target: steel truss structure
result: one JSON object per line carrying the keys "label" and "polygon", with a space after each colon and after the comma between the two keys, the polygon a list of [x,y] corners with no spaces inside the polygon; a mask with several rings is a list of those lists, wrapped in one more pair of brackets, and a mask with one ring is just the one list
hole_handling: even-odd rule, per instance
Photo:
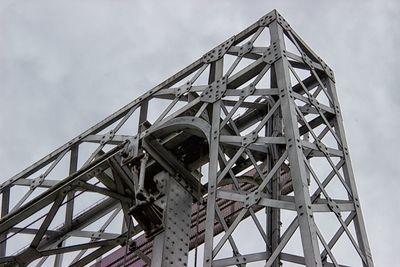
{"label": "steel truss structure", "polygon": [[[347,259],[354,259],[352,266],[373,266],[371,255],[355,183],[332,71],[325,62],[312,51],[279,13],[274,10],[243,31],[220,44],[193,63],[132,102],[5,182],[1,185],[0,264],[6,266],[84,266],[94,262],[98,266],[187,266],[189,251],[203,244],[202,266],[243,266],[252,263],[276,267],[288,263],[310,266],[348,266]],[[237,232],[243,220],[249,224],[246,231],[258,235],[263,245],[251,253],[242,253],[245,244],[237,242]],[[287,251],[290,241],[298,248],[297,254]],[[345,257],[339,251],[346,249]]]}

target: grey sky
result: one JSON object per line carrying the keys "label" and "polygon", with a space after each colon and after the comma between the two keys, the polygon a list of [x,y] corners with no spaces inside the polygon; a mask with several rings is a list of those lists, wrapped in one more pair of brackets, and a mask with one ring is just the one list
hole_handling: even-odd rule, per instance
{"label": "grey sky", "polygon": [[2,0],[0,5],[0,134],[2,145],[0,152],[0,181],[4,180],[21,170],[73,137],[187,65],[220,42],[243,29],[271,10],[276,8],[303,38],[335,71],[338,92],[344,117],[345,126],[371,247],[376,266],[393,266],[394,257],[400,248],[400,231],[398,227],[400,204],[398,196],[400,191],[400,163],[397,157],[400,145],[397,139],[400,128],[400,92],[397,87],[398,69],[396,62],[400,56],[397,48],[400,44],[400,2],[395,0],[379,1],[269,1],[113,1],[96,0],[78,1],[12,1]]}

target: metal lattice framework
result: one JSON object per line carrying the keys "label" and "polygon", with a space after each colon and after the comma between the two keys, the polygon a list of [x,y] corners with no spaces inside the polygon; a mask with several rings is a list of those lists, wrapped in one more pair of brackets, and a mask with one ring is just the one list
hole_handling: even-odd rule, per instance
{"label": "metal lattice framework", "polygon": [[[267,266],[279,267],[282,261],[309,266],[345,266],[348,258],[356,259],[359,266],[373,266],[346,141],[332,70],[305,43],[275,9],[240,33],[230,38],[178,73],[2,184],[0,190],[2,199],[0,227],[0,264],[7,266],[24,266],[30,264],[37,266],[83,266],[97,260],[97,266],[187,266],[188,251],[204,243],[203,266],[243,266],[252,262],[262,262]],[[248,221],[247,230],[257,234],[265,245],[250,254],[243,253],[235,235],[243,221]],[[337,252],[343,239],[347,240],[346,257]],[[291,239],[299,249],[297,255],[286,250]],[[326,224],[334,227],[334,231],[326,232]],[[265,210],[264,217],[258,215]]]}

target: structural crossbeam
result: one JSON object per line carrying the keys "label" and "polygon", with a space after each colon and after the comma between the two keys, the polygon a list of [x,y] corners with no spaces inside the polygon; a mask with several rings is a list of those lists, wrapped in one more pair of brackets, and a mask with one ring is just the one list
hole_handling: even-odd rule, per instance
{"label": "structural crossbeam", "polygon": [[[186,266],[191,259],[205,266],[241,266],[257,262],[266,266],[276,267],[290,263],[309,266],[374,266],[369,246],[345,135],[342,116],[337,96],[333,71],[300,37],[275,9],[241,32],[227,39],[190,65],[0,185],[1,205],[0,234],[0,264],[7,266],[88,266]],[[260,241],[259,250],[249,253],[241,239],[244,224],[246,228],[246,234]],[[56,171],[59,166],[68,166],[64,172]],[[196,250],[203,245],[202,255]],[[195,249],[195,257],[188,254]]]}

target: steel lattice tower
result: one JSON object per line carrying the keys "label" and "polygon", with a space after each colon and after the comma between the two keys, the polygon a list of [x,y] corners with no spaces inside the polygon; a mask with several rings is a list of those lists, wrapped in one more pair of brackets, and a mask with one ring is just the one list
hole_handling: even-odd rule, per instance
{"label": "steel lattice tower", "polygon": [[[274,10],[243,31],[223,42],[190,65],[124,107],[8,180],[1,185],[0,264],[7,266],[49,266],[50,262],[56,266],[85,266],[97,259],[96,266],[187,266],[189,251],[204,243],[203,266],[244,266],[248,263],[277,267],[288,262],[309,266],[346,266],[347,258],[358,259],[358,266],[373,266],[371,255],[346,141],[333,73],[326,63],[311,50],[279,13]],[[248,222],[247,231],[259,236],[262,244],[257,252],[243,253],[236,234],[243,220]],[[296,242],[298,254],[286,251],[289,242]],[[346,257],[339,253],[342,239],[347,239]],[[327,225],[334,227],[334,231],[326,232]]]}

